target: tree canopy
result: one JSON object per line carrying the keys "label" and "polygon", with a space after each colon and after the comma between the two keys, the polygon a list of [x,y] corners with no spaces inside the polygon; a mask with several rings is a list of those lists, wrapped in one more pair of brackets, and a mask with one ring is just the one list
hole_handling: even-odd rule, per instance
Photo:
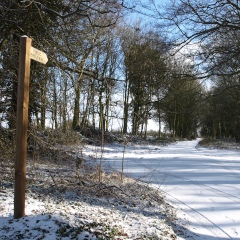
{"label": "tree canopy", "polygon": [[[171,1],[161,6],[153,0],[138,5],[140,1],[107,0],[79,1],[58,0],[44,1],[27,0],[23,1],[12,0],[0,2],[0,109],[1,125],[14,130],[16,123],[17,86],[19,39],[24,34],[32,38],[34,47],[47,53],[49,61],[45,67],[32,61],[31,68],[29,119],[30,125],[43,129],[50,127],[56,129],[82,129],[87,127],[98,128],[104,131],[119,130],[124,134],[129,133],[146,137],[150,120],[155,120],[160,138],[163,133],[178,137],[188,138],[197,136],[201,129],[202,134],[217,137],[238,137],[239,117],[239,31],[240,25],[239,2],[235,0],[208,1],[188,0]],[[129,14],[134,17],[141,11],[153,22],[138,19],[134,20],[129,19]],[[207,88],[202,82],[208,82]]]}

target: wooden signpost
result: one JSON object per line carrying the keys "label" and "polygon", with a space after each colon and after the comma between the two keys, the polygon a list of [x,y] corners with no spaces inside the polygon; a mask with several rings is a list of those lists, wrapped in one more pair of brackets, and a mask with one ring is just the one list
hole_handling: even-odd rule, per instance
{"label": "wooden signpost", "polygon": [[16,138],[15,164],[15,176],[14,199],[14,218],[19,218],[25,216],[25,201],[26,179],[26,168],[27,146],[27,139],[28,117],[29,91],[30,71],[30,64],[32,59],[44,64],[48,61],[47,56],[44,52],[39,51],[31,46],[32,40],[26,36],[22,36],[20,39],[19,65],[18,80],[18,85],[17,108],[17,115]]}

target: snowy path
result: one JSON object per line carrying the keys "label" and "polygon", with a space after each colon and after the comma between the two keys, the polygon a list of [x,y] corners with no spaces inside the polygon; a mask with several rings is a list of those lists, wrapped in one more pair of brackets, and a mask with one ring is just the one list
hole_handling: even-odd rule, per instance
{"label": "snowy path", "polygon": [[[213,150],[202,148],[196,148],[198,140],[192,141],[179,142],[165,147],[151,146],[127,146],[125,154],[124,167],[125,174],[145,181],[164,192],[169,202],[178,209],[179,225],[189,222],[185,225],[186,233],[190,235],[189,239],[193,239],[193,234],[198,234],[194,238],[196,240],[204,239],[208,240],[225,239],[240,239],[240,151],[217,150]],[[104,157],[104,164],[121,171],[123,151],[123,147],[119,145],[105,146]]]}

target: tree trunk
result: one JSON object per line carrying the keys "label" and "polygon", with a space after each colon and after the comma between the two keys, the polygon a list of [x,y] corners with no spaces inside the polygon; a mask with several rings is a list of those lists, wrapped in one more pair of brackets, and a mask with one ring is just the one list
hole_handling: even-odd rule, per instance
{"label": "tree trunk", "polygon": [[55,77],[53,77],[53,104],[52,115],[53,125],[54,123],[53,128],[57,129],[58,128],[57,113],[58,106],[57,105],[58,98],[57,94],[56,81]]}
{"label": "tree trunk", "polygon": [[72,129],[75,130],[75,129],[79,123],[80,106],[80,88],[77,88],[75,91],[74,109],[73,120],[72,125]]}
{"label": "tree trunk", "polygon": [[46,106],[47,102],[46,97],[47,81],[46,77],[44,80],[44,82],[42,86],[40,92],[41,90],[41,116],[40,121],[41,127],[44,131],[45,127],[46,121]]}

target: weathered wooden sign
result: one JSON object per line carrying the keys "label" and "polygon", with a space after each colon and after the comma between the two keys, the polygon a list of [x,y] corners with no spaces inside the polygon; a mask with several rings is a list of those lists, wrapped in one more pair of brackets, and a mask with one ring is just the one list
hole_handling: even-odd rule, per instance
{"label": "weathered wooden sign", "polygon": [[46,53],[43,52],[33,47],[31,47],[30,56],[30,58],[43,64],[46,64],[48,60]]}

